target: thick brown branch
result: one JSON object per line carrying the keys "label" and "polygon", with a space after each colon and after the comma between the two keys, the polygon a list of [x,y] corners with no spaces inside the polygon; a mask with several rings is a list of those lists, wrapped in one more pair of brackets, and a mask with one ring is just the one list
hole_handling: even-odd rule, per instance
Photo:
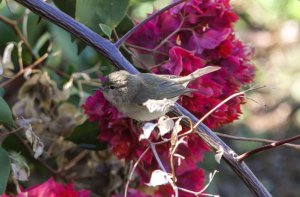
{"label": "thick brown branch", "polygon": [[[56,24],[80,39],[84,41],[89,45],[99,52],[106,56],[114,65],[120,69],[126,70],[134,74],[139,73],[124,57],[117,48],[112,43],[107,40],[103,38],[83,25],[77,22],[72,18],[46,3],[40,0],[14,0],[26,7],[40,16],[45,18]],[[204,124],[200,124],[197,128],[198,131],[197,134],[215,151],[219,150],[220,148],[224,150],[223,158],[237,174],[245,183],[250,190],[257,196],[271,196],[265,188],[246,165],[244,162],[240,162],[235,159],[236,153],[229,147],[208,128]],[[173,111],[176,115],[181,115],[183,114],[187,116],[192,120],[194,124],[199,120],[180,105],[176,105]]]}

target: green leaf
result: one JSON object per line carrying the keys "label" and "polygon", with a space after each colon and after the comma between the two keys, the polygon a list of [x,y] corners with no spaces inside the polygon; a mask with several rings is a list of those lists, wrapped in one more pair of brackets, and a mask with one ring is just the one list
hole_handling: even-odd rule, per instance
{"label": "green leaf", "polygon": [[4,193],[6,189],[7,182],[9,177],[10,169],[10,159],[8,153],[0,146],[0,178],[0,195]]}
{"label": "green leaf", "polygon": [[125,16],[126,15],[129,4],[129,0],[77,0],[76,7],[76,19],[90,28],[94,31],[100,33],[98,24],[105,24],[111,28],[112,29],[114,29],[122,20]]}
{"label": "green leaf", "polygon": [[3,97],[5,92],[5,89],[4,88],[0,87],[0,97]]}
{"label": "green leaf", "polygon": [[107,37],[111,38],[112,30],[112,28],[111,28],[105,24],[100,23],[99,25],[102,31]]}
{"label": "green leaf", "polygon": [[12,113],[8,105],[2,97],[0,97],[0,124],[5,124],[12,127],[15,127],[14,121],[12,117]]}
{"label": "green leaf", "polygon": [[75,128],[73,132],[67,139],[77,144],[83,148],[95,150],[102,150],[106,148],[106,144],[100,143],[98,139],[98,137],[100,130],[98,124],[99,123],[93,123],[86,121],[86,122],[79,126]]}
{"label": "green leaf", "polygon": [[119,36],[123,35],[128,32],[128,31],[134,27],[134,22],[127,16],[125,17],[124,18],[116,28],[116,30]]}
{"label": "green leaf", "polygon": [[76,4],[76,0],[53,0],[56,6],[61,10],[66,13],[70,16],[74,18],[75,14]]}

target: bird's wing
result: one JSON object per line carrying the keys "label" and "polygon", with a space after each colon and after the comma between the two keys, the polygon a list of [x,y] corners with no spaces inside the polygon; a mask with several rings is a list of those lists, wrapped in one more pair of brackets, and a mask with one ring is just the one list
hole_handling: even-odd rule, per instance
{"label": "bird's wing", "polygon": [[193,91],[193,89],[191,89],[184,87],[184,86],[173,81],[169,78],[162,76],[151,74],[145,73],[141,73],[143,74],[138,74],[138,76],[141,80],[140,87],[139,87],[141,91],[137,94],[133,100],[138,104],[142,104],[148,100],[148,99],[161,100],[166,98],[167,99],[171,99],[181,95],[189,93]]}

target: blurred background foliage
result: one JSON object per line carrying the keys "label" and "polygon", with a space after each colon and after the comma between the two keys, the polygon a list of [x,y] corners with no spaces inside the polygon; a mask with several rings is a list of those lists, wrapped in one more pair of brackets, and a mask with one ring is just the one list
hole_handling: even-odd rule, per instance
{"label": "blurred background foliage", "polygon": [[[235,28],[239,38],[254,48],[256,52],[253,58],[257,71],[256,78],[253,84],[267,86],[266,88],[248,93],[249,98],[243,108],[243,113],[239,120],[218,130],[220,132],[236,136],[255,137],[278,140],[298,135],[300,130],[300,2],[296,0],[279,1],[275,0],[232,0],[232,6],[240,18]],[[109,73],[114,69],[106,59],[82,43],[60,28],[29,12],[25,15],[26,19],[19,26],[23,32],[27,32],[28,40],[31,45],[31,49],[36,56],[42,56],[47,50],[49,43],[52,42],[52,52],[42,68],[57,85],[58,89],[62,90],[64,85],[69,81],[73,73],[86,72],[93,79]],[[299,196],[300,190],[298,186],[300,182],[300,150],[282,146],[276,149],[264,152],[247,159],[246,162],[253,171],[274,196]],[[65,148],[69,156],[56,158],[57,162],[49,155],[50,162],[66,167],[66,171],[59,176],[63,177],[67,173],[75,180],[80,180],[83,184],[76,187],[96,186],[92,184],[101,177],[100,183],[102,187],[106,184],[109,191],[120,185],[120,181],[126,171],[121,164],[110,158],[105,151],[88,153],[83,149],[68,144]],[[212,154],[207,153],[203,164],[198,164],[209,173],[215,169],[221,170],[209,188],[208,193],[218,194],[223,197],[230,196],[252,196],[244,185],[225,164],[217,165],[214,160]],[[124,34],[134,24],[130,19],[138,21],[144,18],[155,9],[158,9],[168,4],[170,0],[130,0],[122,2],[126,9],[115,20],[108,23],[109,27],[117,27],[118,36]],[[64,134],[64,137],[78,144],[83,148],[102,150],[106,145],[98,144],[93,140],[97,134],[95,125],[79,125],[85,120],[78,120],[72,127],[76,132]],[[77,107],[76,112],[81,113],[80,105],[92,91],[93,87],[80,83],[76,83],[70,89],[70,96],[63,101],[71,104]],[[94,23],[92,19],[87,19],[81,14],[76,13],[76,8],[71,6],[75,0],[62,1],[54,0],[58,7],[79,20],[91,20],[90,27],[100,34],[106,37],[110,36],[100,28],[98,23]],[[0,21],[0,51],[1,57],[9,41],[17,43],[19,39],[10,26]],[[8,7],[3,0],[0,6],[0,15],[16,20],[25,12],[24,8],[12,1],[8,1]],[[19,100],[18,95],[19,89],[24,82],[23,80],[17,80],[1,89],[7,101],[11,107]],[[238,141],[224,139],[238,154],[262,145],[264,143]],[[41,178],[45,180],[49,175],[33,159],[29,161],[33,178],[29,179],[34,182],[40,182]],[[11,139],[15,136],[9,136],[3,143],[5,148],[19,152],[24,152],[24,155],[28,155],[17,139]],[[23,47],[22,53],[24,65],[29,65],[35,58],[27,47]],[[17,49],[13,49],[12,54],[12,60],[15,67],[10,71],[16,73],[19,69]],[[76,169],[91,169],[93,165],[97,171],[84,172],[85,177],[76,176]],[[72,169],[75,156],[81,155],[79,165]],[[90,136],[82,141],[81,131],[90,131]],[[115,40],[116,36],[112,34],[110,40]],[[23,184],[32,185],[31,181]],[[90,177],[94,172],[97,176]],[[114,174],[107,173],[111,170]],[[21,28],[27,25],[27,29]],[[107,24],[106,20],[101,22]],[[127,10],[129,14],[125,16]],[[2,82],[8,79],[2,79]]]}

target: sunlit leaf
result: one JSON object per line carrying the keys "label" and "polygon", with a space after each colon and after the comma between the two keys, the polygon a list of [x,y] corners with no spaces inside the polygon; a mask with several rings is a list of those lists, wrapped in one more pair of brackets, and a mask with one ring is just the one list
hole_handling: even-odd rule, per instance
{"label": "sunlit leaf", "polygon": [[0,195],[4,193],[6,189],[7,182],[9,177],[10,169],[10,161],[8,153],[0,146],[0,164],[1,168],[0,173]]}
{"label": "sunlit leaf", "polygon": [[112,28],[105,24],[101,23],[99,24],[100,28],[105,35],[110,38],[112,33]]}
{"label": "sunlit leaf", "polygon": [[12,113],[8,105],[2,97],[0,97],[0,124],[6,124],[6,125],[14,127],[15,125],[13,120]]}

